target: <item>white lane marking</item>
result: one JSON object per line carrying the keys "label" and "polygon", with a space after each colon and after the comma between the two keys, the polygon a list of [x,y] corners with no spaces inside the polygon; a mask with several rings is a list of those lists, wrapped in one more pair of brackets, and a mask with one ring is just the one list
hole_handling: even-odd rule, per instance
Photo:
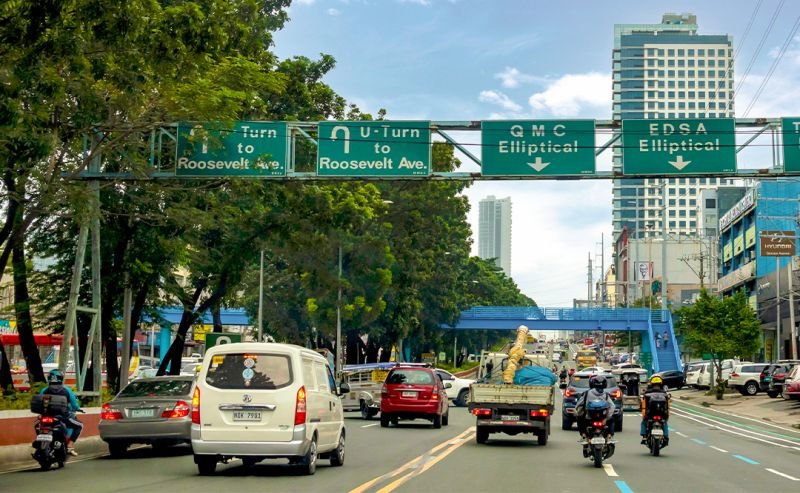
{"label": "white lane marking", "polygon": [[[721,423],[708,418],[699,419],[693,415],[680,413],[676,411],[672,413],[677,416],[697,422],[705,426],[709,426],[718,430],[730,433],[736,435],[770,444],[778,447],[791,449],[796,447],[794,447],[773,441],[774,440],[789,441],[787,440],[778,438],[744,429],[734,426]],[[760,436],[765,436],[773,440],[767,440],[759,437]],[[740,432],[734,431],[732,430],[740,430]]]}
{"label": "white lane marking", "polygon": [[724,453],[728,453],[728,451],[717,447],[715,446],[711,446],[709,447],[720,452]]}
{"label": "white lane marking", "polygon": [[603,464],[603,467],[606,473],[609,477],[617,477],[619,476],[615,471],[612,464]]}
{"label": "white lane marking", "polygon": [[686,434],[679,432],[674,432],[678,435],[682,437],[687,438],[688,436]]}
{"label": "white lane marking", "polygon": [[380,423],[373,423],[371,424],[366,425],[360,427],[364,428],[367,428],[376,426]]}
{"label": "white lane marking", "polygon": [[770,468],[766,468],[766,470],[777,475],[793,481],[800,481],[800,479],[794,477],[787,474],[782,473],[776,470]]}
{"label": "white lane marking", "polygon": [[762,425],[768,426],[790,432],[795,434],[799,434],[796,430],[782,426],[763,420],[740,415],[716,409],[710,410],[707,408],[699,406],[698,405],[683,401],[682,401],[677,405],[687,405],[702,410],[706,412],[710,411],[751,421],[758,423]]}

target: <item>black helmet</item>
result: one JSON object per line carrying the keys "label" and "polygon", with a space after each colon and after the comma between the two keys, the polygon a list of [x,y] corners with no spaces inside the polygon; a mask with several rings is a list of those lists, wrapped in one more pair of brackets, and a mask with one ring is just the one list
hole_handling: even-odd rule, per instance
{"label": "black helmet", "polygon": [[64,380],[64,375],[61,371],[57,369],[52,369],[48,374],[47,381],[51,384],[63,384]]}
{"label": "black helmet", "polygon": [[589,383],[589,388],[597,390],[602,390],[606,388],[606,380],[604,376],[600,375],[595,375],[590,378]]}

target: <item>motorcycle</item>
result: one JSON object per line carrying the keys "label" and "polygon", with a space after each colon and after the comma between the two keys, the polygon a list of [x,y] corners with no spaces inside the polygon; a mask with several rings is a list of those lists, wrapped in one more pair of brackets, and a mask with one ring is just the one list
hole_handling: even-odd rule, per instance
{"label": "motorcycle", "polygon": [[583,449],[584,457],[593,461],[595,467],[601,468],[603,460],[610,458],[614,454],[616,441],[613,438],[606,416],[608,407],[608,403],[603,401],[594,401],[587,404],[586,409],[588,424],[586,430],[586,443]]}
{"label": "motorcycle", "polygon": [[660,450],[668,445],[668,440],[665,436],[665,431],[667,415],[667,400],[656,394],[650,397],[650,401],[646,410],[646,430],[645,441],[651,455],[656,456],[660,456]]}
{"label": "motorcycle", "polygon": [[63,468],[68,456],[66,441],[68,430],[64,421],[68,415],[68,403],[67,398],[59,395],[34,395],[31,401],[31,411],[39,415],[36,420],[34,426],[36,436],[32,444],[34,451],[31,456],[39,463],[41,470],[49,470],[53,464],[57,464],[59,468]]}

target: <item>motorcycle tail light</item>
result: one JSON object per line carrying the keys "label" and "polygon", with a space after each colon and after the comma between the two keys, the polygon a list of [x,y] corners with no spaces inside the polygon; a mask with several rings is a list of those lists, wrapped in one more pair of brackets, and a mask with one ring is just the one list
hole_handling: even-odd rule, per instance
{"label": "motorcycle tail light", "polygon": [[596,421],[592,423],[594,427],[600,428],[603,427],[604,423],[601,421]]}
{"label": "motorcycle tail light", "polygon": [[45,416],[41,418],[40,422],[43,424],[51,424],[55,423],[55,418],[47,416]]}
{"label": "motorcycle tail light", "polygon": [[657,421],[661,421],[661,416],[656,415],[655,417],[654,415],[654,420]]}

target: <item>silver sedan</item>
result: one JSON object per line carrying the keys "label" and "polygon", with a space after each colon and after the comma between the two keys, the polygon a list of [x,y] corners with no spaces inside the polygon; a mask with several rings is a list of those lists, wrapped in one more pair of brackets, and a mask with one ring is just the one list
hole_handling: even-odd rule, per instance
{"label": "silver sedan", "polygon": [[124,455],[131,444],[138,443],[150,444],[154,447],[161,447],[184,443],[191,443],[191,410],[194,376],[162,376],[158,377],[136,379],[130,383],[111,401],[102,406],[99,428],[100,436],[108,445],[110,454],[114,457],[120,457]]}

